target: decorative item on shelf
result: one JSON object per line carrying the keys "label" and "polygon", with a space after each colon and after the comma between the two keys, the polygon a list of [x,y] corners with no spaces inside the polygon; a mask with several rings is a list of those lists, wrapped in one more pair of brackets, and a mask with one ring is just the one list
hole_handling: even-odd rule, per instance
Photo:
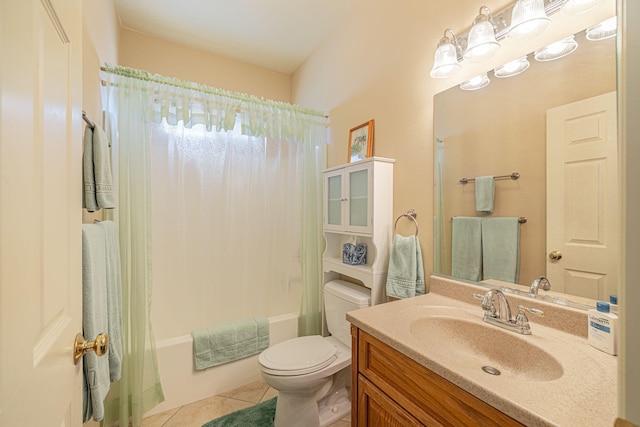
{"label": "decorative item on shelf", "polygon": [[374,133],[374,120],[372,119],[360,125],[350,129],[348,152],[348,163],[353,162],[367,158],[372,157],[373,153]]}
{"label": "decorative item on shelf", "polygon": [[357,238],[353,235],[349,240],[349,241],[343,244],[343,263],[350,265],[362,265],[366,264],[366,256],[367,248],[366,244],[357,242]]}

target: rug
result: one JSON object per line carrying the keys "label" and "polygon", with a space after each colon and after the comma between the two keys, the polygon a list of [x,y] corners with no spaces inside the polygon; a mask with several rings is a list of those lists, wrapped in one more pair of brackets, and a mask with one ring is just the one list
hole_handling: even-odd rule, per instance
{"label": "rug", "polygon": [[273,421],[275,414],[277,396],[271,399],[252,406],[226,415],[210,421],[202,425],[202,427],[273,427]]}

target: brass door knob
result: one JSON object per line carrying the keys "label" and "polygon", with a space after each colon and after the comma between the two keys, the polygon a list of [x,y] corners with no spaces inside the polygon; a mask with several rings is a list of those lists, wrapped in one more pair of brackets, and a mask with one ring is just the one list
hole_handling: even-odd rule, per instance
{"label": "brass door knob", "polygon": [[80,361],[83,355],[94,350],[97,356],[102,356],[107,352],[108,346],[108,335],[105,333],[99,333],[94,341],[86,341],[81,333],[78,333],[75,338],[74,343],[74,365]]}
{"label": "brass door knob", "polygon": [[561,259],[562,257],[562,256],[561,252],[557,251],[553,251],[548,254],[549,259],[554,260],[556,261]]}

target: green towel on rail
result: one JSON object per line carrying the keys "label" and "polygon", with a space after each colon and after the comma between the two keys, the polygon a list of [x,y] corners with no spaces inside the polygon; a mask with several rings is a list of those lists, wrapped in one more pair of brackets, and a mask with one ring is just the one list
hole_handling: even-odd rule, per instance
{"label": "green towel on rail", "polygon": [[482,227],[483,279],[494,279],[512,283],[517,283],[519,274],[519,251],[520,225],[517,217],[502,217],[498,218],[482,218]]}
{"label": "green towel on rail", "polygon": [[269,347],[269,323],[266,317],[256,317],[248,319],[227,323],[193,331],[192,335],[194,343],[194,361],[196,370],[200,370],[248,357],[259,353]]}
{"label": "green towel on rail", "polygon": [[482,264],[483,255],[482,248],[482,218],[476,217],[464,217],[458,216],[453,218],[452,223],[452,270],[451,275],[456,278],[477,281],[481,280]]}

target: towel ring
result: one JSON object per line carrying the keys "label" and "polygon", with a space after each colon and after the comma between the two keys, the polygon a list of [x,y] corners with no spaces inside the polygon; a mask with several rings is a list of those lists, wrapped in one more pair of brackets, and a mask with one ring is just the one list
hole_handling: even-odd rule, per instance
{"label": "towel ring", "polygon": [[396,231],[396,225],[400,218],[405,217],[410,218],[414,223],[416,229],[415,234],[416,237],[418,234],[419,229],[418,224],[416,219],[417,215],[417,213],[412,209],[411,209],[397,217],[394,223],[394,234]]}

